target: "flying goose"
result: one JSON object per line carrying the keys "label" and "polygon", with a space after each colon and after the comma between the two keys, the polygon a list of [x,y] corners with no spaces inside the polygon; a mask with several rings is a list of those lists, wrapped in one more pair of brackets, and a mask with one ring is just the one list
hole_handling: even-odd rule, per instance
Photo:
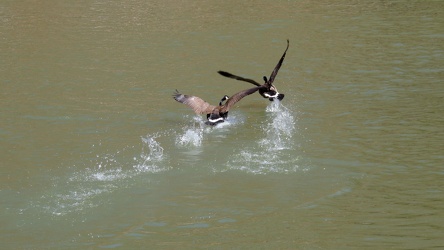
{"label": "flying goose", "polygon": [[205,101],[199,97],[195,96],[180,94],[177,89],[173,95],[173,98],[177,101],[186,105],[193,109],[196,114],[207,114],[207,125],[215,125],[219,123],[224,122],[227,117],[229,111],[232,106],[246,96],[264,88],[263,86],[259,86],[253,88],[247,89],[239,92],[230,97],[226,95],[220,101],[218,106],[214,106]]}
{"label": "flying goose", "polygon": [[263,76],[263,80],[266,82],[262,85],[255,81],[251,79],[240,77],[224,71],[218,71],[219,74],[226,77],[231,78],[242,81],[245,81],[253,84],[257,86],[263,86],[264,88],[259,90],[260,95],[272,101],[276,98],[281,101],[284,97],[284,94],[280,94],[277,90],[277,88],[272,84],[282,64],[289,46],[289,41],[287,38],[287,47],[283,54],[278,63],[275,67],[268,80],[266,76]]}

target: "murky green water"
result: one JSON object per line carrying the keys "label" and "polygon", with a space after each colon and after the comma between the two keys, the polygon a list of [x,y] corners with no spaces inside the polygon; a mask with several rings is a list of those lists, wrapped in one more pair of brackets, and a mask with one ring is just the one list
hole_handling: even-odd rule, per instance
{"label": "murky green water", "polygon": [[[230,2],[60,1],[56,2],[6,1],[0,5],[0,150],[0,240],[2,249],[92,248],[145,249],[247,248],[288,249],[427,249],[444,247],[444,201],[443,197],[444,123],[444,4],[440,1],[326,1]],[[281,103],[271,103],[255,94],[237,103],[224,126],[208,127],[184,105],[170,98],[174,90],[199,96],[216,104],[224,94],[230,95],[253,85],[220,77],[216,72],[223,70],[260,81],[263,75],[269,75],[285,49],[287,37],[291,47],[274,83],[286,97]]]}

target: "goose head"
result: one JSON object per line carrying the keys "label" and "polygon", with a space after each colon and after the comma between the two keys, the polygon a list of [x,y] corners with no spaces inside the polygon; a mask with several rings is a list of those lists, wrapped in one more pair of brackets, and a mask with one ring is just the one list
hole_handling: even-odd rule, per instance
{"label": "goose head", "polygon": [[262,91],[260,90],[261,95],[265,98],[267,98],[270,100],[268,101],[273,101],[274,99],[278,99],[280,102],[284,97],[285,95],[278,92],[276,87],[272,84],[269,84],[266,76],[263,76],[263,80],[265,81],[265,84],[269,85],[267,89]]}
{"label": "goose head", "polygon": [[225,95],[224,95],[220,101],[219,104],[219,106],[222,106],[224,101],[228,100],[229,98],[229,96]]}

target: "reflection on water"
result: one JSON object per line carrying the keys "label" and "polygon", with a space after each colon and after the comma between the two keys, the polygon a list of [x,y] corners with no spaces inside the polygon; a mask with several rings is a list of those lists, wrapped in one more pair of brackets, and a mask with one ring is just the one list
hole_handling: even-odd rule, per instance
{"label": "reflection on water", "polygon": [[[231,248],[266,248],[275,249],[308,248],[337,249],[442,248],[444,208],[442,180],[443,142],[443,42],[441,1],[357,1],[346,3],[327,1],[251,2],[76,2],[60,1],[55,4],[25,1],[8,1],[0,7],[1,56],[0,113],[0,240],[4,249],[77,248]],[[243,99],[230,114],[227,121],[215,127],[205,126],[203,117],[193,115],[170,98],[173,89],[183,89],[207,99],[236,92],[246,87],[246,83],[222,80],[216,71],[226,69],[257,74],[269,73],[286,38],[293,44],[274,84],[287,95],[282,102],[270,102],[255,94]]]}

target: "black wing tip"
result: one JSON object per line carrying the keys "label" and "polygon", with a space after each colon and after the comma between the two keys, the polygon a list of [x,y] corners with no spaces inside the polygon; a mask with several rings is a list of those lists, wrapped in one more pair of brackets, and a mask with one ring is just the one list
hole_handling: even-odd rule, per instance
{"label": "black wing tip", "polygon": [[219,74],[225,77],[226,77],[240,81],[243,81],[248,82],[252,84],[257,86],[261,86],[261,84],[260,84],[254,80],[231,74],[231,73],[224,71],[218,71]]}
{"label": "black wing tip", "polygon": [[176,88],[174,93],[173,91],[172,97],[177,101],[179,101],[179,99],[182,95]]}
{"label": "black wing tip", "polygon": [[220,75],[228,77],[232,76],[232,74],[225,71],[224,71],[218,70],[220,71],[217,71]]}

